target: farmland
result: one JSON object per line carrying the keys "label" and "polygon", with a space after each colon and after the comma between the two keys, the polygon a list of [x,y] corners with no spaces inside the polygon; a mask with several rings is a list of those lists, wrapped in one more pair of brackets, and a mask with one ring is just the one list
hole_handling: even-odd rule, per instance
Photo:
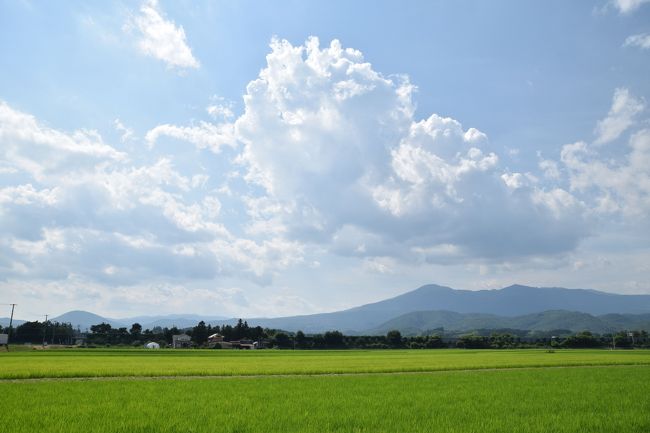
{"label": "farmland", "polygon": [[222,350],[153,351],[137,350],[54,350],[0,353],[0,378],[95,377],[145,376],[213,376],[319,374],[336,373],[425,372],[431,371],[554,366],[609,365],[650,365],[650,352],[641,350],[629,351],[583,350],[560,350],[550,353],[543,350],[390,350],[292,351],[258,351],[254,352]]}
{"label": "farmland", "polygon": [[650,431],[650,352],[646,351],[490,351],[434,350],[410,351],[170,351],[148,352],[134,350],[13,352],[0,354],[0,405],[11,415],[3,419],[1,431],[24,432],[342,432],[640,432]]}

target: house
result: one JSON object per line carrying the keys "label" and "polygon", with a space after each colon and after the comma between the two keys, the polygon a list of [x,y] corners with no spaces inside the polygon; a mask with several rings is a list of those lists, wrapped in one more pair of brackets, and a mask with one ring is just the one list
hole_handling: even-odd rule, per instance
{"label": "house", "polygon": [[176,349],[179,348],[187,348],[191,347],[192,343],[191,341],[191,337],[186,334],[182,334],[178,335],[173,335],[172,338],[172,348]]}
{"label": "house", "polygon": [[224,340],[223,336],[220,334],[216,333],[211,335],[208,337],[208,343],[211,344],[223,342]]}
{"label": "house", "polygon": [[240,340],[238,341],[231,341],[230,343],[232,348],[235,349],[242,349],[249,350],[256,349],[258,345],[258,343],[251,340]]}

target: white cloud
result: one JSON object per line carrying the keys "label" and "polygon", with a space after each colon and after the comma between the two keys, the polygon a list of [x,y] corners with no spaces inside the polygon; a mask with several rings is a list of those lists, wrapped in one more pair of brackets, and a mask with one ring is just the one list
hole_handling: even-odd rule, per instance
{"label": "white cloud", "polygon": [[[518,256],[572,248],[584,231],[576,227],[580,220],[578,207],[563,206],[557,188],[523,187],[515,194],[509,192],[500,177],[506,173],[499,165],[499,157],[490,147],[486,134],[474,128],[464,129],[459,121],[434,114],[423,120],[414,119],[413,87],[406,77],[394,76],[388,77],[376,72],[359,51],[345,48],[336,40],[322,49],[317,38],[310,38],[303,46],[293,46],[288,41],[273,40],[265,69],[247,87],[244,114],[235,120],[235,135],[244,146],[240,160],[247,168],[246,181],[263,187],[269,200],[275,201],[274,215],[252,216],[255,227],[269,227],[269,221],[289,238],[326,245],[346,254],[371,256],[381,254],[372,246],[382,244],[395,256],[408,255],[411,247],[426,248],[441,244],[455,244],[467,255]],[[379,242],[341,246],[341,239],[349,239],[350,234],[340,235],[345,230]],[[490,227],[502,223],[510,228],[499,233]],[[536,177],[526,174],[528,182]]]}
{"label": "white cloud", "polygon": [[612,0],[612,3],[617,10],[622,14],[627,14],[635,11],[639,8],[644,4],[650,2],[650,0]]}
{"label": "white cloud", "polygon": [[555,180],[560,180],[561,176],[560,170],[556,161],[551,160],[541,159],[539,162],[539,167],[543,172],[544,176],[548,179]]}
{"label": "white cloud", "polygon": [[193,56],[191,48],[187,44],[185,32],[182,26],[178,26],[172,21],[168,20],[159,5],[157,0],[147,0],[140,6],[140,14],[132,18],[124,27],[129,31],[135,29],[140,33],[137,43],[138,47],[143,54],[162,60],[171,68],[199,68],[201,63]]}
{"label": "white cloud", "polygon": [[130,128],[126,127],[121,121],[120,119],[116,119],[115,118],[114,123],[115,130],[121,134],[120,140],[124,143],[134,139],[134,131]]}
{"label": "white cloud", "polygon": [[616,139],[626,130],[632,125],[636,116],[645,109],[645,105],[643,101],[632,96],[627,88],[617,88],[614,94],[611,108],[606,118],[598,122],[595,131],[597,137],[593,144],[606,144]]}
{"label": "white cloud", "polygon": [[217,120],[229,120],[234,118],[233,105],[234,107],[233,101],[227,101],[225,98],[214,95],[211,99],[213,103],[206,107],[207,113],[213,118]]}
{"label": "white cloud", "polygon": [[650,34],[644,33],[634,35],[627,37],[623,45],[626,47],[631,46],[638,47],[644,49],[650,49]]}
{"label": "white cloud", "polygon": [[561,158],[570,173],[571,189],[585,193],[591,192],[595,194],[593,209],[599,213],[607,213],[620,212],[625,215],[639,217],[643,219],[650,215],[650,130],[642,130],[632,135],[629,142],[630,151],[621,161],[613,161],[608,158],[601,157],[597,150],[582,142],[565,145],[562,150]]}
{"label": "white cloud", "polygon": [[207,148],[216,153],[220,152],[223,146],[237,147],[237,142],[234,133],[234,128],[232,124],[224,123],[216,125],[206,122],[200,122],[199,125],[186,127],[167,124],[159,125],[147,132],[145,139],[151,148],[162,136],[166,136],[192,143],[197,147],[203,149]]}
{"label": "white cloud", "polygon": [[127,155],[104,143],[101,136],[95,131],[89,130],[80,130],[68,133],[51,128],[36,120],[33,116],[17,110],[11,107],[4,101],[0,101],[0,162],[9,170],[28,173],[38,179],[53,173],[92,166],[106,160],[113,161],[123,161],[127,159]]}

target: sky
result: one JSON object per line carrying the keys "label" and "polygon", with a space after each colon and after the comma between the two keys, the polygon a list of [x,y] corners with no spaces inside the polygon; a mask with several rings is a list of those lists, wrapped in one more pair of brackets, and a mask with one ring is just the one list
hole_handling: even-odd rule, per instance
{"label": "sky", "polygon": [[616,293],[650,293],[650,0],[545,1],[355,1],[65,1],[0,0],[0,316],[9,316],[8,303],[17,303],[16,317],[30,320],[79,308],[115,318],[147,314],[189,313],[235,317],[267,317],[333,311],[387,298],[432,282],[468,290],[494,289],[516,284],[596,289]]}

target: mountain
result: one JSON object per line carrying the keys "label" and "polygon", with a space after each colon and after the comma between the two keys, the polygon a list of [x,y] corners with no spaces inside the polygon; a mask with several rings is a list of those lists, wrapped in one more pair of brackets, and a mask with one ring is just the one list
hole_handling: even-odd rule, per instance
{"label": "mountain", "polygon": [[515,285],[497,290],[481,290],[477,291],[459,290],[437,285],[426,285],[417,289],[389,299],[338,312],[277,318],[247,318],[248,324],[291,331],[302,330],[309,333],[335,329],[349,333],[356,333],[378,327],[387,321],[404,314],[416,311],[444,311],[462,313],[488,314],[502,316],[518,316],[552,310],[567,310],[595,315],[612,313],[617,314],[637,314],[650,313],[650,295],[622,295],[582,289],[543,288]]}
{"label": "mountain", "polygon": [[[4,327],[8,327],[10,323],[10,318],[8,317],[1,317],[0,320],[0,326]],[[26,322],[23,320],[18,320],[14,318],[13,321],[12,325],[14,328],[21,325],[22,324]]]}
{"label": "mountain", "polygon": [[125,327],[129,329],[134,323],[138,323],[142,325],[143,329],[152,329],[157,326],[171,328],[173,325],[181,329],[195,326],[201,320],[208,322],[226,319],[221,316],[212,316],[208,317],[192,314],[177,314],[154,316],[139,316],[120,319],[107,318],[85,311],[71,311],[54,318],[50,320],[65,323],[71,323],[74,329],[79,328],[83,330],[89,329],[93,325],[101,323],[107,323],[116,328]]}
{"label": "mountain", "polygon": [[392,319],[373,329],[366,330],[365,334],[374,335],[384,334],[391,330],[396,329],[405,335],[418,335],[435,329],[442,328],[449,331],[467,331],[483,329],[514,329],[534,331],[548,331],[556,329],[564,329],[576,332],[586,330],[597,333],[604,333],[629,329],[641,329],[650,330],[650,314],[635,315],[631,314],[623,314],[595,316],[585,313],[561,310],[551,310],[543,312],[513,317],[471,313],[459,313],[447,311],[420,311],[408,313]]}
{"label": "mountain", "polygon": [[74,310],[76,311],[71,311],[50,319],[52,321],[63,323],[69,323],[76,329],[78,328],[84,331],[94,325],[102,323],[107,323],[114,327],[119,327],[128,326],[119,320],[107,318],[85,311]]}
{"label": "mountain", "polygon": [[[317,333],[329,330],[338,330],[348,334],[356,334],[382,328],[387,322],[409,313],[436,311],[436,319],[426,318],[430,322],[440,321],[446,329],[455,323],[464,324],[472,323],[492,325],[483,327],[498,328],[505,318],[512,318],[519,329],[531,329],[535,327],[548,326],[552,329],[562,328],[564,322],[576,327],[580,323],[585,324],[577,329],[598,328],[602,326],[614,326],[620,329],[627,327],[629,314],[650,314],[650,295],[622,295],[582,289],[544,288],[515,285],[496,290],[481,290],[477,291],[459,290],[437,285],[427,285],[392,298],[337,312],[274,318],[245,318],[249,325],[294,331],[301,330],[307,333]],[[213,325],[234,324],[237,319],[225,319],[217,316],[209,317],[190,314],[178,314],[162,316],[141,316],[122,319],[110,319],[82,311],[73,311],[52,319],[62,322],[70,322],[84,330],[95,324],[106,322],[115,327],[129,327],[134,323],[140,323],[145,329],[157,326],[187,328],[195,325],[201,320]],[[549,313],[560,311],[587,314],[580,319],[576,316],[567,319],[563,313]],[[536,319],[532,316],[525,321],[524,317],[543,312],[543,316]],[[468,317],[453,314],[472,315]]]}
{"label": "mountain", "polygon": [[143,329],[152,329],[155,327],[170,328],[175,326],[180,329],[184,328],[193,327],[197,325],[201,321],[208,323],[219,321],[227,320],[227,318],[222,316],[204,316],[193,314],[169,314],[171,315],[149,316],[139,316],[122,319],[120,321],[129,324],[129,328],[134,323],[138,323],[142,325]]}

